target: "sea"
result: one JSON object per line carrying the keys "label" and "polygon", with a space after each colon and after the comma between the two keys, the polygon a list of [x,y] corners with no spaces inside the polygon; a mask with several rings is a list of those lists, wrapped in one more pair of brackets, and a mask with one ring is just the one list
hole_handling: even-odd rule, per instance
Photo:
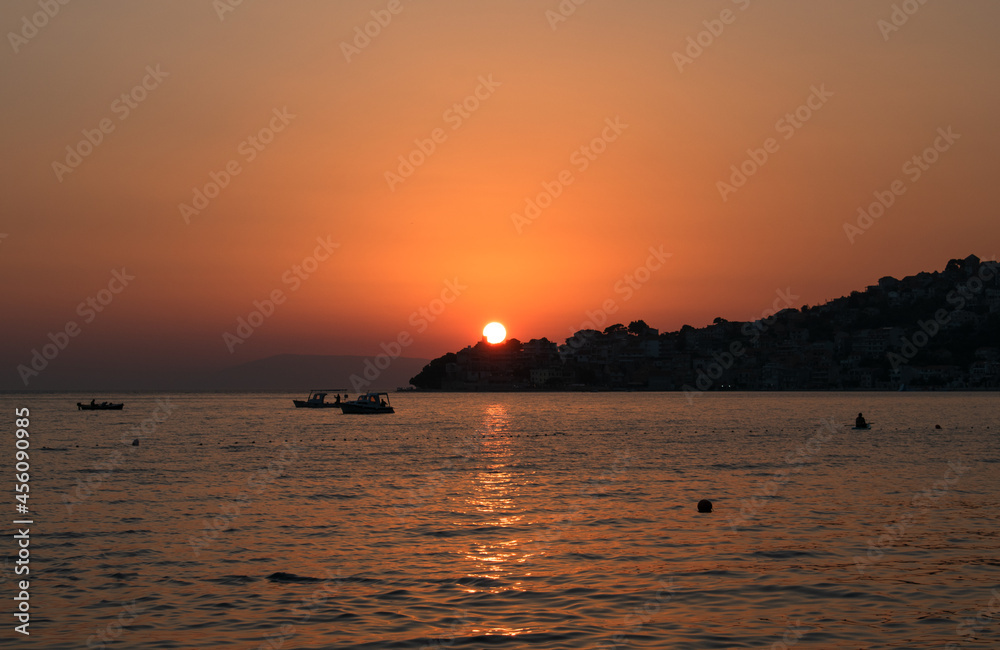
{"label": "sea", "polygon": [[[337,409],[294,409],[291,394],[119,394],[98,398],[126,402],[123,411],[79,412],[83,394],[0,395],[6,419],[2,456],[8,505],[0,589],[6,604],[2,646],[31,648],[539,648],[1000,648],[1000,396],[996,393],[715,393],[583,392],[579,393],[390,393],[395,414],[345,415]],[[14,490],[17,416],[28,408],[30,497],[17,501]],[[14,630],[27,602],[30,635]],[[859,410],[873,426],[869,431],[851,429]],[[712,512],[698,512],[702,499],[712,502]]]}

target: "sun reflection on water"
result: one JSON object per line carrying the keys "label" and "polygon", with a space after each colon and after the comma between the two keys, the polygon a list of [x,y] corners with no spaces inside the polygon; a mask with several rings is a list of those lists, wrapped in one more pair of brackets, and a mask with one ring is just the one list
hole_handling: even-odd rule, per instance
{"label": "sun reflection on water", "polygon": [[[527,561],[528,556],[521,547],[523,532],[518,529],[524,517],[524,506],[519,501],[524,474],[516,469],[518,457],[509,429],[510,422],[507,407],[499,402],[486,406],[481,425],[475,432],[479,442],[476,453],[476,468],[470,478],[470,485],[462,506],[466,514],[473,516],[465,524],[477,527],[476,539],[463,554],[470,566],[466,574],[468,578],[486,580],[469,588],[469,593],[497,593],[521,588],[520,581],[502,585],[491,584],[491,581],[511,577],[515,568]],[[524,630],[493,630],[496,634],[521,634]]]}

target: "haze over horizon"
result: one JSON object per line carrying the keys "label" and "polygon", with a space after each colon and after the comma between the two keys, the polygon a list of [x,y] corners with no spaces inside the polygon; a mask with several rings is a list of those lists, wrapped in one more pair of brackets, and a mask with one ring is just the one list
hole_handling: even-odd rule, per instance
{"label": "haze over horizon", "polygon": [[[0,62],[5,87],[0,242],[3,384],[23,385],[16,368],[63,331],[66,344],[44,372],[83,372],[97,366],[146,372],[232,366],[282,353],[373,356],[398,345],[403,357],[433,358],[477,341],[486,322],[501,321],[511,338],[563,340],[611,301],[610,323],[642,319],[661,330],[759,318],[783,290],[809,306],[860,290],[880,278],[942,269],[951,257],[997,259],[994,173],[1000,160],[998,5],[984,0],[957,4],[905,2],[602,2],[534,1],[465,3],[399,0],[301,4],[209,2],[69,3],[46,15],[38,0],[4,3],[0,12],[8,47]],[[257,326],[240,325],[256,311],[262,315]]]}

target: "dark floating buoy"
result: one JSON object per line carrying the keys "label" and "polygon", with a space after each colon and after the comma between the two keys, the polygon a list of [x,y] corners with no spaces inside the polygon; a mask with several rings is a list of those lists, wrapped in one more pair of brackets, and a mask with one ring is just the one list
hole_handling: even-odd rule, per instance
{"label": "dark floating buoy", "polygon": [[137,438],[132,441],[132,446],[139,446],[139,439]]}
{"label": "dark floating buoy", "polygon": [[698,512],[703,513],[708,513],[712,512],[713,507],[712,502],[706,499],[702,499],[704,500],[699,501],[697,505]]}
{"label": "dark floating buoy", "polygon": [[935,425],[935,429],[942,429],[941,425],[937,424]]}

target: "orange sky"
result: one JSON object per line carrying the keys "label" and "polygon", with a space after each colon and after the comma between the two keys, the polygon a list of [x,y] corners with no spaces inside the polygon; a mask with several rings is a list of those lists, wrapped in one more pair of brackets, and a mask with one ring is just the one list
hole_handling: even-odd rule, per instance
{"label": "orange sky", "polygon": [[[484,323],[499,319],[513,337],[564,339],[610,298],[617,309],[610,322],[643,319],[662,330],[759,316],[786,287],[808,305],[843,295],[881,278],[943,268],[949,257],[997,255],[996,182],[1000,6],[993,2],[926,3],[890,32],[894,2],[621,1],[590,0],[556,23],[559,1],[246,2],[220,15],[225,0],[71,3],[25,27],[41,9],[37,1],[3,2],[0,23],[8,37],[0,59],[3,87],[0,291],[4,379],[71,320],[82,329],[56,363],[69,365],[108,355],[157,363],[238,363],[278,353],[376,354],[380,343],[412,335],[406,356],[434,357],[475,342]],[[286,298],[244,343],[228,347],[222,337],[276,289]],[[851,242],[843,227],[898,179],[904,190],[879,219]],[[136,276],[89,323],[77,306],[107,287],[114,269]],[[180,210],[228,164],[239,171],[199,215]],[[742,187],[727,193],[718,186],[772,137],[771,152]],[[318,237],[339,244],[294,290],[293,268],[315,252]],[[440,297],[448,281],[465,286],[432,322],[410,316]],[[435,150],[399,182],[386,178],[419,145]],[[526,200],[544,192],[543,182],[560,194],[533,220],[523,221]],[[672,255],[627,292],[628,275],[646,265],[650,247]],[[919,178],[904,163],[939,144]],[[380,17],[385,23],[366,45],[355,32]],[[94,140],[104,125],[99,145],[78,147],[86,129]],[[70,169],[67,146],[88,154]],[[937,130],[950,127],[958,140],[942,140]],[[687,39],[708,43],[699,54]]]}

